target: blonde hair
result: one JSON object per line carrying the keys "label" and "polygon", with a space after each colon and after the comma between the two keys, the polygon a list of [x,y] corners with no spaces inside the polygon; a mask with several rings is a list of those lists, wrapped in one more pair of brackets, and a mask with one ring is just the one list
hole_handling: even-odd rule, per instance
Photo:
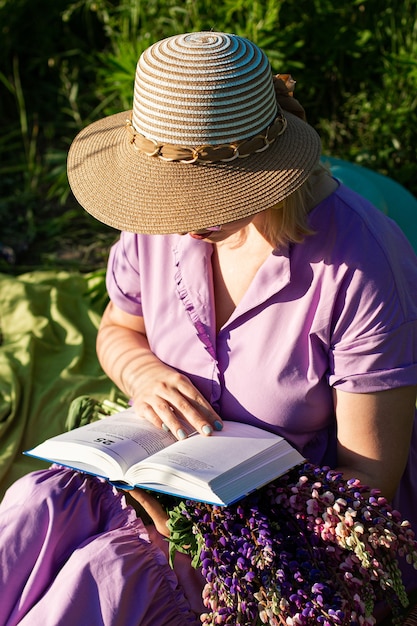
{"label": "blonde hair", "polygon": [[313,188],[322,177],[328,175],[328,168],[319,162],[316,167],[312,172],[303,185],[281,202],[266,210],[265,215],[265,220],[263,228],[265,237],[275,246],[286,245],[289,243],[299,243],[303,241],[305,237],[314,233],[308,225],[307,216],[312,207],[313,195]]}

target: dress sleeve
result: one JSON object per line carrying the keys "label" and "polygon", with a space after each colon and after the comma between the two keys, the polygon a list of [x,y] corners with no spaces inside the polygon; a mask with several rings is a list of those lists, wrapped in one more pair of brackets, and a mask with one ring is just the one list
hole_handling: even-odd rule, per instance
{"label": "dress sleeve", "polygon": [[347,263],[348,267],[334,305],[334,321],[330,343],[330,368],[329,383],[345,391],[367,393],[392,388],[417,384],[417,258],[401,233],[391,232],[389,247],[382,241],[368,240],[359,253]]}
{"label": "dress sleeve", "polygon": [[142,307],[140,277],[139,264],[139,257],[138,236],[132,233],[122,232],[119,239],[113,246],[110,251],[107,268],[106,281],[106,285],[109,296],[112,302],[121,309],[127,313],[138,316],[142,316]]}

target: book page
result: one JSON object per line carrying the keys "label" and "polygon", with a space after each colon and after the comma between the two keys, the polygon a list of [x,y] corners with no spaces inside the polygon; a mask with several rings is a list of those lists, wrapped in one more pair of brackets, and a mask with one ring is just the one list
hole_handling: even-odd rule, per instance
{"label": "book page", "polygon": [[138,486],[174,495],[221,505],[229,504],[276,478],[295,465],[304,461],[303,456],[283,438],[250,425],[226,421],[222,431],[213,433],[209,438],[196,434],[161,451],[137,464],[127,472],[129,482]]}
{"label": "book page", "polygon": [[[247,459],[259,454],[282,441],[281,437],[250,425],[233,422],[225,422],[222,431],[214,432],[209,438],[199,434],[194,434],[183,440],[176,442],[174,446],[162,450],[146,460],[142,465],[151,468],[156,466],[170,470],[173,475],[185,472],[189,481],[197,483],[204,482],[208,483],[217,476],[247,461]],[[145,476],[137,463],[128,476],[133,482],[136,476]]]}
{"label": "book page", "polygon": [[[89,467],[95,466],[98,472],[106,471],[106,477],[113,479],[109,474],[110,468],[121,468],[114,477],[120,479],[129,466],[171,445],[177,441],[173,434],[157,428],[145,420],[141,420],[135,413],[132,408],[125,411],[59,435],[48,440],[31,450],[27,454],[49,460],[68,464],[71,459],[71,467],[77,468],[77,461],[87,463]],[[109,456],[114,462],[109,465],[104,458]]]}

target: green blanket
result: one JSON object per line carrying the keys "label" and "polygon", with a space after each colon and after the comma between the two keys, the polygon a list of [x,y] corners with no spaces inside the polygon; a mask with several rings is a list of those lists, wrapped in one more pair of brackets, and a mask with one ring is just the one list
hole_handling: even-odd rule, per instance
{"label": "green blanket", "polygon": [[11,483],[24,474],[48,465],[23,455],[22,451],[31,447],[46,438],[64,431],[69,404],[77,396],[87,394],[102,400],[114,391],[114,386],[101,370],[96,356],[95,341],[103,304],[95,301],[94,296],[105,293],[104,282],[104,273],[86,275],[64,272],[43,272],[37,271],[16,277],[0,273],[0,498]]}

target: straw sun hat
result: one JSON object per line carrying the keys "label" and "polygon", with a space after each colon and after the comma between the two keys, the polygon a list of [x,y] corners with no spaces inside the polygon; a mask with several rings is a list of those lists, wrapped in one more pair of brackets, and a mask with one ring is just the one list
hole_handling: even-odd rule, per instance
{"label": "straw sun hat", "polygon": [[151,46],[139,58],[135,80],[133,110],[109,116],[90,125],[80,132],[71,145],[68,158],[68,176],[73,193],[82,206],[97,219],[117,229],[150,234],[163,234],[194,231],[243,218],[273,206],[297,189],[306,179],[319,160],[320,140],[314,129],[301,119],[281,109],[276,100],[270,64],[264,53],[247,39],[235,35],[217,32],[196,32],[169,37]]}

